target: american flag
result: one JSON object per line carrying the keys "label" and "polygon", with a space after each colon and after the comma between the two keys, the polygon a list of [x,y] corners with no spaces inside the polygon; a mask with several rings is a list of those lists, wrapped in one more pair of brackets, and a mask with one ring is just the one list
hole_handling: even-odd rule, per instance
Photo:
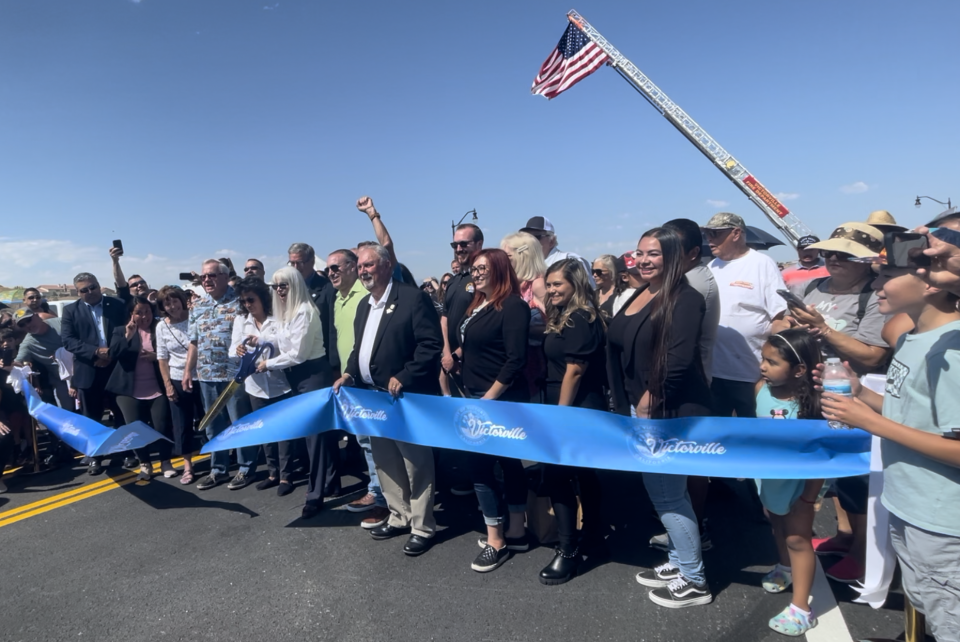
{"label": "american flag", "polygon": [[531,93],[543,95],[548,99],[552,99],[601,67],[608,57],[604,52],[571,22],[561,38],[557,47],[543,64],[532,85]]}

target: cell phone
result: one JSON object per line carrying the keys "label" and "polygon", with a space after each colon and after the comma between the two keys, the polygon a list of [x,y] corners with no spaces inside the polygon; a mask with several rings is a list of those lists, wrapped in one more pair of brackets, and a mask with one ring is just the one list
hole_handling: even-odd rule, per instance
{"label": "cell phone", "polygon": [[115,239],[117,240],[113,240],[112,244],[114,248],[118,249],[122,254],[123,250],[123,248],[122,241],[119,239]]}
{"label": "cell phone", "polygon": [[891,232],[886,240],[888,257],[887,264],[905,267],[925,267],[931,264],[930,257],[925,256],[922,252],[929,247],[929,241],[926,235],[913,232]]}
{"label": "cell phone", "polygon": [[192,281],[194,277],[192,273],[190,272],[183,272],[179,273],[179,279],[183,281]]}
{"label": "cell phone", "polygon": [[15,355],[13,348],[3,348],[0,352],[0,361],[5,365],[12,364]]}
{"label": "cell phone", "polygon": [[788,290],[782,289],[778,289],[777,294],[781,296],[787,303],[789,307],[804,309],[806,308],[806,304],[797,296]]}

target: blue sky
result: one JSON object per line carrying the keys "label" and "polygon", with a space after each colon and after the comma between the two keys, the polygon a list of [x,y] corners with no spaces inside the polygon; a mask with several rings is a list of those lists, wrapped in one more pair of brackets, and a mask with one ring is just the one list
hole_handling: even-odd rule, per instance
{"label": "blue sky", "polygon": [[[419,279],[448,269],[451,220],[476,207],[489,246],[536,214],[554,220],[562,248],[590,256],[632,249],[643,230],[680,215],[704,222],[716,211],[730,210],[771,231],[760,211],[611,69],[604,68],[552,102],[529,94],[530,82],[564,30],[571,0],[524,2],[325,3],[300,1],[194,0],[9,0],[0,5],[0,283],[7,286],[68,281],[82,268],[108,279],[110,240],[124,239],[125,268],[160,286],[210,256],[263,257],[269,272],[281,266],[290,242],[309,241],[321,255],[373,237],[367,219],[353,208],[357,196],[371,194],[394,237],[399,255]],[[744,164],[804,222],[823,236],[845,220],[862,220],[873,209],[888,209],[904,224],[919,224],[942,209],[932,202],[913,208],[917,194],[956,200],[960,50],[952,33],[960,18],[960,2],[770,2],[747,0],[737,3],[586,2],[572,5]]]}

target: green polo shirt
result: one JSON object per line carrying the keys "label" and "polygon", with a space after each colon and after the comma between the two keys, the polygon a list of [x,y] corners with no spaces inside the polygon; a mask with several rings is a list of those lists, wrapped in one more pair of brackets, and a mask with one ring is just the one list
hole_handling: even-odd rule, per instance
{"label": "green polo shirt", "polygon": [[337,334],[337,349],[342,369],[346,369],[346,364],[353,349],[355,340],[354,327],[354,321],[360,301],[369,293],[358,278],[352,287],[345,296],[338,291],[334,301],[334,323]]}

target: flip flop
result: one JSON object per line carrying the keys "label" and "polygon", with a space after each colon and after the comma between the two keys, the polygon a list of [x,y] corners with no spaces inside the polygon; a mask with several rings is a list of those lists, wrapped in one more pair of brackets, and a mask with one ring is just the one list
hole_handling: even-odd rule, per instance
{"label": "flip flop", "polygon": [[181,475],[180,482],[181,484],[186,485],[191,484],[194,480],[194,476],[192,471],[186,471]]}

